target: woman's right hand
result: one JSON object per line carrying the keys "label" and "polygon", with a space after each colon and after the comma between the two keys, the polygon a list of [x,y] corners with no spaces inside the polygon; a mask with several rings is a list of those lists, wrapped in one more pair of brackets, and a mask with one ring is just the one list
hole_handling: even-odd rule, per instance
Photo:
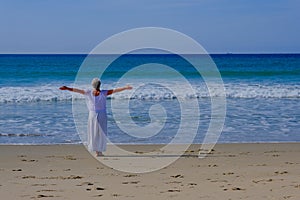
{"label": "woman's right hand", "polygon": [[133,86],[127,85],[126,84],[125,89],[130,90],[134,87],[131,87]]}

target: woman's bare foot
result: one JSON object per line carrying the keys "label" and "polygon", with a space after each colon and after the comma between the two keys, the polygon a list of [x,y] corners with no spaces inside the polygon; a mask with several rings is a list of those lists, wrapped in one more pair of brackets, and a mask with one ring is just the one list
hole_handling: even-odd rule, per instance
{"label": "woman's bare foot", "polygon": [[101,152],[96,151],[96,156],[99,157],[103,156],[105,155]]}

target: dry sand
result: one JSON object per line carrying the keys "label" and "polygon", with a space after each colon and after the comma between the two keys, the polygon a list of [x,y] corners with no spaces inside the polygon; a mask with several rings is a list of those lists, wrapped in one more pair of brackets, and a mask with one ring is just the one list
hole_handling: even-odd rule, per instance
{"label": "dry sand", "polygon": [[[138,174],[120,172],[103,165],[90,155],[82,145],[19,146],[4,145],[0,146],[0,199],[6,200],[15,199],[115,199],[156,199],[223,199],[227,200],[232,199],[292,199],[296,200],[300,199],[300,143],[289,143],[285,144],[222,144],[216,145],[213,151],[204,159],[199,159],[197,155],[200,145],[194,145],[180,158],[169,166],[155,172]],[[142,153],[156,146],[131,146],[123,147]],[[105,157],[99,159],[118,159],[118,157]]]}

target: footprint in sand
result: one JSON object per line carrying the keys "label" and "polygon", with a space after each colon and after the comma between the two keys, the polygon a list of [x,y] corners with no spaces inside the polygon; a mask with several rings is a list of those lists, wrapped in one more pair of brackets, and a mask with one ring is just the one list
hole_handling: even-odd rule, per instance
{"label": "footprint in sand", "polygon": [[211,150],[209,149],[199,149],[196,151],[200,152],[198,151],[210,152],[208,151],[213,152],[216,150],[212,149]]}
{"label": "footprint in sand", "polygon": [[189,183],[186,185],[190,188],[193,188],[198,184],[194,183]]}
{"label": "footprint in sand", "polygon": [[134,174],[129,174],[127,175],[122,176],[125,177],[135,177],[139,175]]}
{"label": "footprint in sand", "polygon": [[34,159],[27,159],[27,156],[25,155],[20,155],[17,157],[22,158],[21,161],[24,162],[38,162],[38,160]]}
{"label": "footprint in sand", "polygon": [[233,175],[235,173],[231,172],[226,172],[228,173],[223,173],[223,175]]}
{"label": "footprint in sand", "polygon": [[[267,164],[258,164],[255,166],[267,166]],[[253,166],[253,165],[252,164],[252,166]]]}
{"label": "footprint in sand", "polygon": [[82,186],[89,185],[87,186],[95,185],[92,183],[88,182],[84,182],[75,186]]}
{"label": "footprint in sand", "polygon": [[38,192],[57,192],[57,190],[46,189],[42,189],[42,190],[35,191]]}
{"label": "footprint in sand", "polygon": [[215,164],[211,165],[213,164],[209,164],[208,167],[217,167],[219,166]]}
{"label": "footprint in sand", "polygon": [[57,156],[51,155],[47,156],[44,158],[55,158]]}
{"label": "footprint in sand", "polygon": [[239,155],[249,155],[251,153],[249,152],[240,152]]}
{"label": "footprint in sand", "polygon": [[33,184],[30,186],[46,186],[48,184]]}
{"label": "footprint in sand", "polygon": [[99,169],[102,170],[106,168],[102,167],[98,167],[95,169]]}
{"label": "footprint in sand", "polygon": [[234,191],[238,191],[247,190],[239,187],[233,187],[232,190]]}
{"label": "footprint in sand", "polygon": [[95,187],[95,190],[99,190],[97,191],[101,190],[105,190],[105,188],[101,187]]}
{"label": "footprint in sand", "polygon": [[34,159],[26,160],[28,159],[23,159],[20,161],[27,162],[37,162],[39,161]]}
{"label": "footprint in sand", "polygon": [[103,195],[104,194],[101,194],[93,196],[94,197],[102,197]]}
{"label": "footprint in sand", "polygon": [[131,181],[129,182],[122,182],[122,184],[137,184],[141,181]]}
{"label": "footprint in sand", "polygon": [[285,164],[295,164],[292,162],[285,162]]}
{"label": "footprint in sand", "polygon": [[[232,188],[231,189],[231,190],[236,191],[242,191],[247,190],[239,187],[234,187]],[[226,188],[224,188],[223,191],[228,191],[228,189]]]}
{"label": "footprint in sand", "polygon": [[143,154],[145,153],[140,151],[136,151],[134,153],[139,154]]}
{"label": "footprint in sand", "polygon": [[275,172],[274,173],[278,175],[281,174],[287,174],[289,172],[285,171],[281,171],[283,172],[277,171]]}
{"label": "footprint in sand", "polygon": [[70,155],[68,155],[63,158],[66,160],[77,160],[74,156]]}
{"label": "footprint in sand", "polygon": [[80,179],[84,178],[81,176],[71,175],[66,177],[60,176],[51,176],[47,177],[49,176],[44,177],[28,176],[23,176],[20,178],[25,179],[31,179],[29,178],[36,179],[34,178],[41,179],[50,179],[48,180],[53,179],[59,179],[63,180],[70,179]]}
{"label": "footprint in sand", "polygon": [[170,189],[166,192],[180,192],[182,190],[176,189]]}
{"label": "footprint in sand", "polygon": [[[102,187],[94,187],[94,190],[101,191],[106,189]],[[88,188],[85,190],[90,191],[92,190],[92,188]]]}
{"label": "footprint in sand", "polygon": [[236,157],[236,155],[229,154],[229,155],[226,156],[228,157]]}
{"label": "footprint in sand", "polygon": [[34,179],[37,177],[34,176],[22,176],[22,179],[32,179],[30,178]]}
{"label": "footprint in sand", "polygon": [[293,184],[294,188],[296,188],[300,189],[300,184],[296,184],[298,185],[294,185]]}
{"label": "footprint in sand", "polygon": [[217,179],[218,180],[212,180],[209,182],[215,183],[216,182],[220,182],[227,183],[229,181],[225,180],[221,180]]}
{"label": "footprint in sand", "polygon": [[[84,182],[78,185],[75,186],[93,186],[94,184],[95,183],[88,182]],[[96,187],[95,185],[93,189],[99,191],[105,190],[105,188],[97,186]],[[86,191],[92,191],[92,188],[86,188]]]}
{"label": "footprint in sand", "polygon": [[36,197],[38,198],[44,198],[55,197],[52,195],[45,195],[41,194]]}
{"label": "footprint in sand", "polygon": [[253,183],[266,182],[271,182],[274,180],[272,179],[261,179],[263,180],[259,180],[255,181],[257,180],[252,180]]}
{"label": "footprint in sand", "polygon": [[183,182],[180,181],[171,181],[169,182],[164,183],[166,184],[179,184]]}
{"label": "footprint in sand", "polygon": [[21,169],[14,169],[11,171],[18,171],[18,172],[23,170]]}
{"label": "footprint in sand", "polygon": [[179,174],[177,175],[170,176],[170,177],[175,178],[184,178],[184,176]]}

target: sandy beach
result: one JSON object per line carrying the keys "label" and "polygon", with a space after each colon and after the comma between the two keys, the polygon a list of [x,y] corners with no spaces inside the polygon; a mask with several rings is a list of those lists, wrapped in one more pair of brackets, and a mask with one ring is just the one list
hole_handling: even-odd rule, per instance
{"label": "sandy beach", "polygon": [[[0,145],[0,187],[1,199],[228,199],[300,199],[300,143],[284,143],[270,144],[220,144],[216,145],[211,153],[205,159],[199,159],[197,155],[200,145],[194,145],[174,163],[160,170],[154,172],[137,174],[121,172],[110,168],[102,164],[89,154],[83,145],[54,145],[44,146]],[[147,145],[142,146],[132,145],[123,147],[142,153],[150,148],[155,148],[155,146]],[[99,159],[119,159],[116,157],[107,157]]]}

